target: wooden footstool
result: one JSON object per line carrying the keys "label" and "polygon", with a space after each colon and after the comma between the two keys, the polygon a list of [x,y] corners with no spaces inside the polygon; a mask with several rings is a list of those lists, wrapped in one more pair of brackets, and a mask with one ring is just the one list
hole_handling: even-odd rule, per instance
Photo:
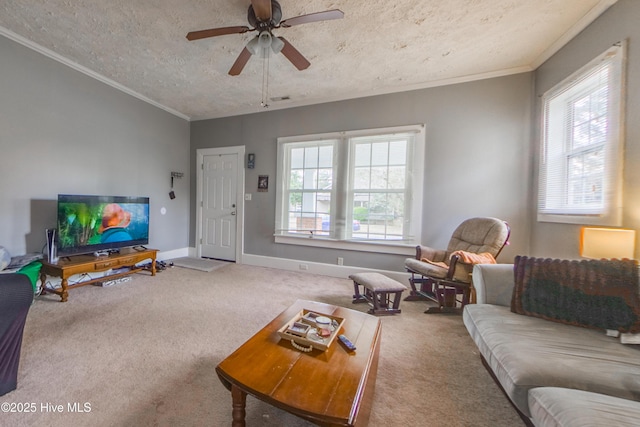
{"label": "wooden footstool", "polygon": [[[407,287],[392,279],[379,273],[371,272],[359,273],[348,276],[354,283],[354,293],[352,303],[368,302],[372,307],[368,312],[375,315],[384,315],[400,313],[399,307],[402,293]],[[364,288],[364,294],[360,293],[359,285]]]}

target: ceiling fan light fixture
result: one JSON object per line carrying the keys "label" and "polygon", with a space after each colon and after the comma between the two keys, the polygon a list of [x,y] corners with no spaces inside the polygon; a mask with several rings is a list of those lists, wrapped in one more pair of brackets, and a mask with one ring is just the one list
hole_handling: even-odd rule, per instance
{"label": "ceiling fan light fixture", "polygon": [[255,55],[259,54],[262,49],[259,45],[259,36],[256,36],[251,40],[247,43],[246,47],[249,52],[253,55]]}
{"label": "ceiling fan light fixture", "polygon": [[273,39],[270,32],[268,31],[262,31],[258,36],[258,43],[261,49],[266,49],[270,47],[272,43],[272,39]]}
{"label": "ceiling fan light fixture", "polygon": [[284,42],[279,38],[277,37],[273,37],[271,43],[271,49],[275,54],[280,53],[284,46]]}

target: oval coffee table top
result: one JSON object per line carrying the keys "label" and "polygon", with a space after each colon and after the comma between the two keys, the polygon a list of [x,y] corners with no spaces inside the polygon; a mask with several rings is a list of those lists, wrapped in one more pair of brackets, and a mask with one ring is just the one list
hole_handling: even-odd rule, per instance
{"label": "oval coffee table top", "polygon": [[[381,324],[378,318],[364,313],[342,307],[312,301],[298,300],[225,359],[215,369],[224,386],[230,389],[234,387],[274,406],[314,422],[331,425],[366,425],[376,376],[380,342]],[[276,331],[303,309],[323,314],[345,318],[343,330],[338,332],[347,336],[357,347],[356,352],[350,352],[336,339],[326,351],[314,350],[307,353],[296,350],[289,341],[280,338]],[[236,414],[234,409],[234,426]]]}

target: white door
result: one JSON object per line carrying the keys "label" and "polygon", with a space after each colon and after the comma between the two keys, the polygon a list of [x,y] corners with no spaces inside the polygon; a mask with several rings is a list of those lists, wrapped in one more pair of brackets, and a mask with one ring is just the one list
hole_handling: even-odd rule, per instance
{"label": "white door", "polygon": [[201,247],[201,256],[231,261],[236,261],[236,229],[238,209],[236,205],[237,179],[237,168],[238,154],[220,154],[203,156],[202,184]]}

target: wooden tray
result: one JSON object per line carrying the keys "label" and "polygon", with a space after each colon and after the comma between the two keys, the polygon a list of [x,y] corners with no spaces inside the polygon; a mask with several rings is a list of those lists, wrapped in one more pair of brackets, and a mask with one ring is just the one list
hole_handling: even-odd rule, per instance
{"label": "wooden tray", "polygon": [[[345,319],[340,317],[325,314],[309,310],[303,309],[288,321],[277,331],[281,339],[289,341],[293,340],[297,345],[308,348],[311,347],[325,352],[331,345],[342,329]],[[316,328],[312,326],[306,336],[295,335],[287,331],[295,322],[311,324],[307,316],[309,313],[329,318],[333,321],[334,329],[329,337],[322,338],[315,334]],[[334,325],[337,321],[337,326]]]}

